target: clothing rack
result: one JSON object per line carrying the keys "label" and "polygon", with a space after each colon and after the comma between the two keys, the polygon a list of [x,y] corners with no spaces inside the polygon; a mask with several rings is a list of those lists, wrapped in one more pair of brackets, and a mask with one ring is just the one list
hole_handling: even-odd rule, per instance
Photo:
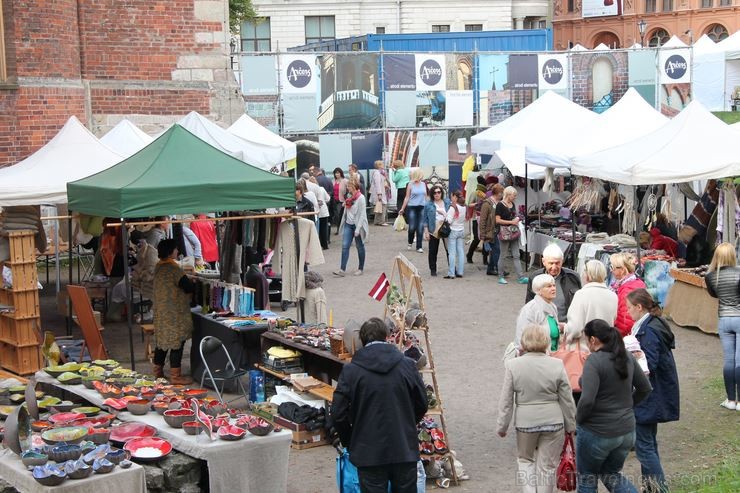
{"label": "clothing rack", "polygon": [[210,292],[202,291],[200,294],[196,289],[196,293],[200,295],[200,299],[196,299],[196,303],[200,304],[202,308],[202,313],[209,313],[213,307],[217,311],[228,311],[232,313],[236,316],[248,316],[254,313],[254,300],[255,290],[248,287],[216,280],[199,277],[193,274],[185,274],[196,283],[210,287]]}

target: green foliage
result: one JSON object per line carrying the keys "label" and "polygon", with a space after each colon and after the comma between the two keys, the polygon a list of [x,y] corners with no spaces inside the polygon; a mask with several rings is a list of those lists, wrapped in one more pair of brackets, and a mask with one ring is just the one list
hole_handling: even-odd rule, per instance
{"label": "green foliage", "polygon": [[688,474],[683,475],[671,484],[671,493],[731,493],[740,491],[740,462],[737,457],[737,449],[733,450],[732,446],[727,445],[727,453],[730,457],[713,467],[705,470],[700,473]]}
{"label": "green foliage", "polygon": [[716,112],[712,112],[713,114],[728,124],[732,124],[735,123],[740,122],[740,112],[722,111],[718,111]]}
{"label": "green foliage", "polygon": [[252,4],[251,0],[229,0],[229,22],[230,32],[234,34],[238,33],[241,23],[246,20],[255,20],[257,17],[257,12]]}

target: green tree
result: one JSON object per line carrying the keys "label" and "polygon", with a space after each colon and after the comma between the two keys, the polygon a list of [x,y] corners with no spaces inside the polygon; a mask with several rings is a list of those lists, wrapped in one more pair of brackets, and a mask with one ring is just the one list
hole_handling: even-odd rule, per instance
{"label": "green tree", "polygon": [[230,32],[234,34],[238,33],[241,23],[247,20],[255,20],[257,17],[257,12],[252,4],[251,0],[229,0],[229,22]]}

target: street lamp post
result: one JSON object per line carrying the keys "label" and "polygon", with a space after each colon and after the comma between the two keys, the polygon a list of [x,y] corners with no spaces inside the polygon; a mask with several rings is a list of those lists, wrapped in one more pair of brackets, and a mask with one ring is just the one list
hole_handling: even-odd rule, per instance
{"label": "street lamp post", "polygon": [[639,19],[641,20],[638,23],[638,29],[640,34],[641,40],[641,44],[642,48],[645,48],[644,43],[644,38],[647,26],[647,22],[643,19]]}

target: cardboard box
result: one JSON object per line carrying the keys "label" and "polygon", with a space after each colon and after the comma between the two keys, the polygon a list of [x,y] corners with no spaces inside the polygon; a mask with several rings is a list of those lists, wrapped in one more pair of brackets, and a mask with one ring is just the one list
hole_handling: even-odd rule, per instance
{"label": "cardboard box", "polygon": [[326,432],[324,428],[320,428],[320,429],[308,431],[293,431],[293,435],[291,444],[291,448],[300,450],[325,445],[329,443],[329,442],[326,436]]}

